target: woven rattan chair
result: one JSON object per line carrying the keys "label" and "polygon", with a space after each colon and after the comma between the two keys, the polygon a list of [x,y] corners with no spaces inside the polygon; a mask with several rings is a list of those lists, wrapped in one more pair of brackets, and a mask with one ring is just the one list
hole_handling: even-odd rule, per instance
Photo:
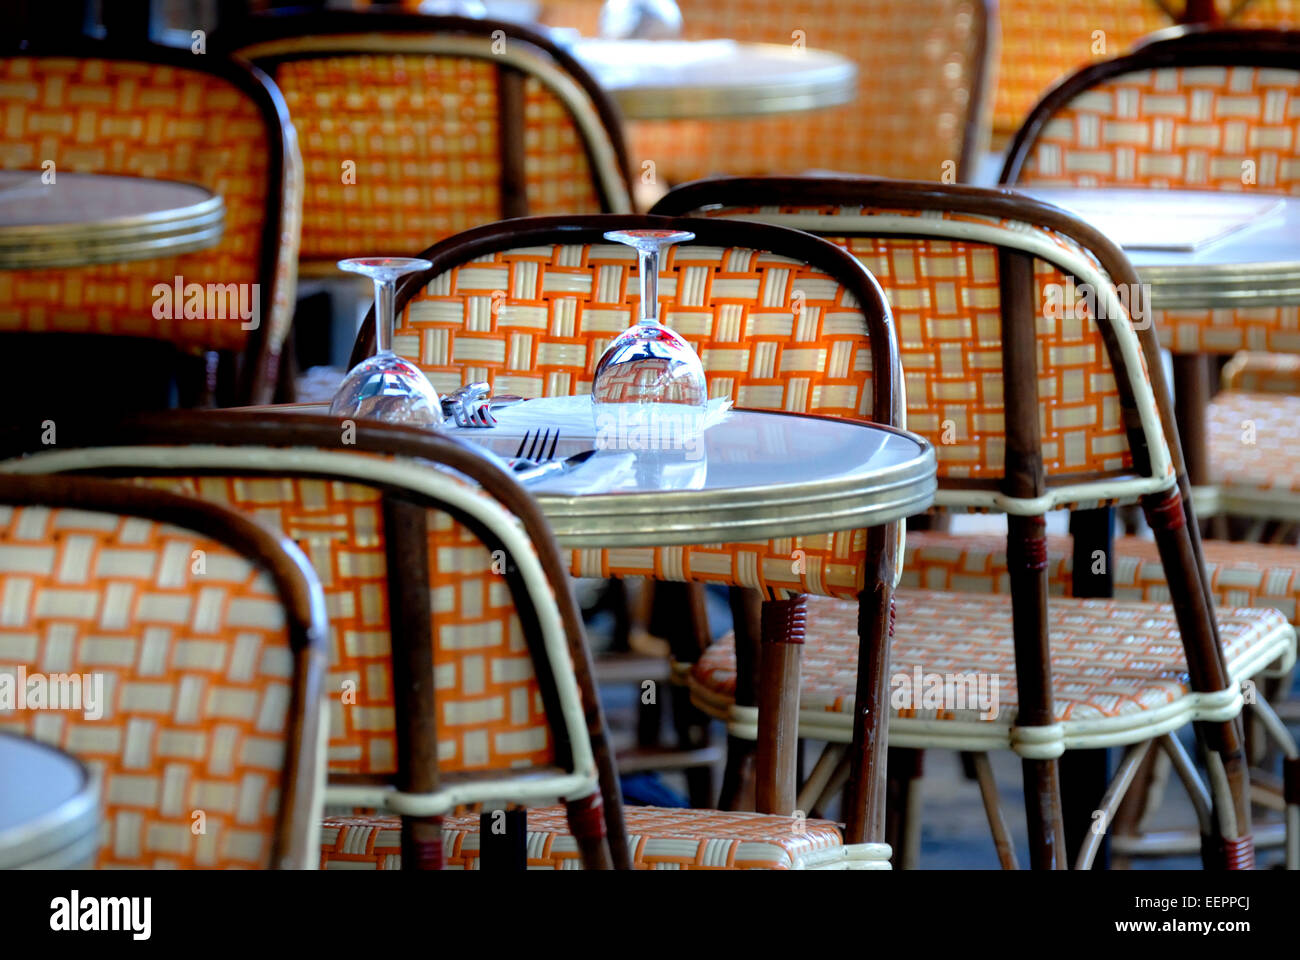
{"label": "woven rattan chair", "polygon": [[[1300,100],[1300,32],[1269,30],[1207,30],[1187,28],[1155,38],[1122,57],[1094,65],[1064,80],[1035,108],[1013,142],[1001,177],[1004,183],[1243,191],[1294,195],[1300,192],[1300,148],[1293,135],[1293,115]],[[1163,344],[1173,352],[1180,405],[1192,410],[1184,439],[1193,484],[1209,487],[1201,513],[1223,512],[1291,520],[1300,519],[1300,495],[1285,429],[1300,413],[1300,398],[1226,393],[1210,401],[1205,355],[1228,354],[1245,349],[1300,353],[1300,308],[1293,306],[1203,310],[1153,310]],[[1243,434],[1243,420],[1257,424],[1253,438]]]}
{"label": "woven rattan chair", "polygon": [[[245,516],[200,500],[88,478],[0,476],[0,590],[7,599],[0,629],[0,659],[5,673],[64,678],[83,683],[80,711],[21,709],[0,714],[0,729],[18,731],[73,753],[95,771],[103,804],[98,868],[315,868],[324,775],[322,706],[327,626],[320,584],[298,548]],[[102,699],[91,704],[90,683]]]}
{"label": "woven rattan chair", "polygon": [[[257,516],[297,540],[322,576],[334,634],[330,671],[330,804],[384,810],[326,817],[321,866],[341,869],[443,866],[480,867],[478,817],[490,822],[495,813],[466,814],[462,805],[530,804],[564,795],[565,806],[530,810],[531,834],[561,834],[528,847],[546,851],[534,866],[602,868],[610,863],[604,824],[608,823],[617,864],[791,868],[877,868],[887,865],[888,851],[875,844],[845,845],[834,824],[710,811],[630,811],[625,822],[577,609],[550,531],[527,492],[468,445],[412,428],[340,421],[306,414],[233,413],[168,416],[68,432],[56,454],[10,434],[5,452],[35,451],[0,465],[0,472],[103,471],[207,498]],[[429,464],[439,464],[481,482],[480,491]],[[686,855],[682,841],[695,838],[699,854]],[[414,682],[432,669],[434,686]]]}
{"label": "woven rattan chair", "polygon": [[[738,174],[791,173],[819,169],[941,180],[967,177],[987,145],[993,61],[993,4],[984,0],[838,0],[832,3],[803,0],[679,0],[685,39],[700,40],[719,38],[830,50],[852,59],[859,67],[857,97],[846,106],[769,118],[629,123],[628,134],[634,169],[652,160],[657,181],[670,184],[722,172]],[[578,26],[591,35],[599,1],[583,7],[573,2],[543,5],[543,20],[555,26]]]}
{"label": "woven rattan chair", "polygon": [[519,25],[485,20],[400,13],[334,11],[305,14],[253,16],[213,42],[234,49],[266,70],[281,89],[301,141],[306,173],[301,261],[304,272],[336,274],[335,261],[374,250],[412,254],[438,240],[480,224],[526,215],[630,211],[627,165],[617,113],[605,93],[571,56],[539,33]]}
{"label": "woven rattan chair", "polygon": [[[1064,853],[1053,759],[1071,747],[1133,745],[1101,809],[1112,812],[1153,738],[1176,750],[1168,733],[1192,719],[1209,750],[1215,820],[1203,817],[1206,865],[1246,865],[1253,861],[1245,770],[1235,719],[1242,705],[1237,682],[1294,655],[1294,630],[1277,611],[1223,609],[1216,624],[1205,574],[1152,329],[1136,330],[1114,291],[1137,283],[1127,259],[1102,235],[1054,208],[1003,192],[895,181],[738,178],[688,184],[669,194],[656,209],[673,214],[704,210],[712,217],[755,219],[806,229],[838,240],[880,277],[898,317],[911,429],[931,438],[939,455],[940,505],[1008,512],[1005,551],[1013,607],[1001,596],[900,590],[893,655],[895,671],[950,672],[1016,672],[1015,706],[990,719],[967,711],[904,709],[890,726],[892,746],[1013,749],[1025,759],[1031,850],[1036,866],[1060,865]],[[1154,531],[1172,606],[1133,601],[1047,600],[1048,554],[1042,515],[1048,510],[1103,505],[1140,499]],[[804,735],[843,740],[853,701],[842,668],[854,656],[844,610],[829,601],[809,611],[809,654],[800,722]],[[733,732],[752,735],[753,715],[736,704],[734,646],[725,642],[710,648],[691,674],[693,696],[701,707],[728,720]],[[1051,284],[1073,288],[1087,282],[1107,311],[1101,320],[1043,315]],[[1076,548],[1109,550],[1109,527],[1096,524],[1076,535]],[[990,802],[990,818],[1006,863],[1009,848]],[[1132,660],[1132,637],[1140,637],[1147,662]],[[1077,862],[1089,864],[1098,842],[1090,840]]]}
{"label": "woven rattan chair", "polygon": [[[395,349],[421,366],[439,390],[468,381],[489,381],[498,393],[550,396],[588,393],[594,367],[607,343],[634,320],[633,250],[601,240],[611,229],[690,228],[697,239],[668,253],[659,287],[662,314],[701,354],[713,394],[751,407],[874,420],[892,427],[901,413],[895,389],[896,350],[887,309],[871,276],[851,257],[817,238],[763,225],[606,216],[534,219],[474,230],[423,252],[435,266],[398,289]],[[762,595],[762,617],[754,604],[755,645],[761,621],[760,689],[772,696],[758,739],[758,811],[789,815],[794,811],[795,744],[780,732],[791,729],[797,710],[798,643],[792,643],[806,593],[828,594],[862,602],[862,633],[867,649],[879,650],[886,634],[897,530],[891,527],[761,542],[615,551],[591,549],[572,552],[571,572],[578,576],[693,580],[754,589]],[[849,842],[880,841],[884,811],[873,781],[883,769],[883,740],[867,730],[856,741],[846,835]],[[885,666],[873,657],[864,690],[879,690]],[[371,325],[366,321],[353,356],[363,356],[371,350]],[[803,551],[804,564],[791,564],[791,550]],[[868,571],[887,571],[883,585]]]}
{"label": "woven rattan chair", "polygon": [[[0,351],[10,358],[71,352],[101,360],[126,384],[145,363],[139,337],[171,344],[179,354],[216,352],[227,360],[232,376],[222,375],[218,401],[267,402],[278,380],[281,347],[290,327],[294,302],[302,181],[301,161],[280,94],[264,74],[241,62],[164,47],[78,39],[51,41],[36,38],[19,49],[0,42],[0,109],[7,118],[0,168],[42,171],[42,163],[53,160],[55,173],[115,174],[197,183],[223,198],[225,229],[217,246],[177,256],[89,267],[0,271]],[[220,308],[217,317],[187,318],[155,310],[154,285],[176,277],[188,284],[255,284],[258,311],[253,323]],[[191,394],[200,393],[208,374],[200,358],[181,384]],[[103,389],[100,409],[115,402],[114,389]]]}
{"label": "woven rattan chair", "polygon": [[[588,680],[589,666],[579,618],[557,554],[534,551],[530,543],[545,535],[546,524],[519,486],[468,446],[422,431],[293,414],[211,413],[199,415],[171,414],[119,424],[67,424],[60,436],[59,457],[45,456],[22,430],[8,436],[7,452],[35,454],[0,465],[0,471],[36,472],[96,469],[205,499],[257,517],[299,543],[324,585],[333,634],[327,689],[331,722],[327,799],[330,806],[388,810],[404,813],[409,867],[440,867],[438,817],[464,804],[536,802],[565,796],[587,867],[609,866],[597,781],[597,752],[605,750],[600,708]],[[605,751],[600,762],[614,825],[621,829],[617,782]],[[481,490],[429,464],[443,464],[483,483]],[[581,690],[563,680],[576,671],[584,678]],[[421,678],[431,669],[433,686]]]}

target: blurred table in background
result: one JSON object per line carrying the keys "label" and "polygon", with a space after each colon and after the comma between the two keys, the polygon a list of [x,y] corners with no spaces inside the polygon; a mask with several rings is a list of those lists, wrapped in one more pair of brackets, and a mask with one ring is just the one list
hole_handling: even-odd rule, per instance
{"label": "blurred table in background", "polygon": [[200,186],[186,183],[100,174],[55,173],[53,182],[43,183],[41,170],[0,170],[0,269],[51,269],[144,260],[214,247],[222,236],[225,213],[223,199]]}

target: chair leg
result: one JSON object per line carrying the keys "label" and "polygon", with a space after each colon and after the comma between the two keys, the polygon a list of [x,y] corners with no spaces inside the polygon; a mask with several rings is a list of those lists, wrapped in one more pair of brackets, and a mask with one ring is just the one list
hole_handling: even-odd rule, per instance
{"label": "chair leg", "polygon": [[[1008,561],[1011,583],[1016,676],[1019,697],[1018,728],[1047,727],[1055,724],[1051,679],[1047,610],[1047,561],[1045,523],[1042,517],[1012,516],[1008,518]],[[1031,869],[1067,869],[1067,863],[1058,760],[1051,757],[1024,757],[1022,762]]]}
{"label": "chair leg", "polygon": [[886,835],[893,851],[896,868],[906,870],[918,869],[921,828],[921,781],[923,774],[924,750],[909,748],[888,748],[888,797],[886,809]]}
{"label": "chair leg", "polygon": [[607,870],[615,868],[605,836],[605,819],[600,790],[584,798],[566,801],[566,816],[570,831],[579,845],[585,870]]}
{"label": "chair leg", "polygon": [[[1177,487],[1168,491],[1141,498],[1149,526],[1155,535],[1188,663],[1190,685],[1197,693],[1218,694],[1228,688],[1229,682],[1205,575],[1190,527],[1196,522],[1190,504],[1184,503]],[[1251,869],[1254,863],[1248,771],[1244,752],[1241,716],[1231,720],[1195,723],[1198,740],[1202,747],[1213,801],[1212,835],[1203,838],[1202,857],[1206,869]]]}
{"label": "chair leg", "polygon": [[869,529],[867,535],[864,590],[859,594],[859,647],[849,781],[844,796],[845,843],[883,842],[885,838],[885,809],[889,705],[888,682],[890,650],[894,620],[893,587],[899,531],[897,523]]}
{"label": "chair leg", "polygon": [[800,665],[806,626],[807,596],[799,595],[789,599],[764,601],[762,609],[762,642],[760,652],[758,743],[756,767],[756,807],[758,812],[793,816],[797,786],[797,754]]}
{"label": "chair leg", "polygon": [[729,735],[727,739],[726,759],[718,802],[718,809],[725,811],[740,810],[739,801],[744,789],[747,771],[753,767],[751,763],[757,746],[754,741]]}
{"label": "chair leg", "polygon": [[987,753],[980,752],[964,754],[970,758],[992,834],[1000,866],[1004,870],[1019,870],[1014,845],[1001,810],[998,791]]}

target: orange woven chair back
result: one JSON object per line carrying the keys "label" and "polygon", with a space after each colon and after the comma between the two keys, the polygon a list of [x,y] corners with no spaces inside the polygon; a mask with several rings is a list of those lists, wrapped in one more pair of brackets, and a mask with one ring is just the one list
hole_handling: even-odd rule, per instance
{"label": "orange woven chair back", "polygon": [[[982,151],[987,137],[993,26],[984,0],[835,0],[677,0],[683,16],[683,38],[697,40],[720,38],[821,49],[841,54],[858,64],[856,99],[844,106],[771,118],[629,123],[630,154],[634,170],[653,160],[655,179],[668,184],[724,172],[737,174],[790,173],[819,169],[938,180],[957,178]],[[552,25],[582,27],[590,35],[594,16],[573,3],[543,4],[543,18]]]}
{"label": "orange woven chair back", "polygon": [[[1093,62],[1118,56],[1145,35],[1172,25],[1177,21],[1159,0],[997,0],[1000,40],[993,117],[993,136],[999,143],[1014,135],[1040,98],[1062,77]],[[1173,0],[1179,8],[1183,0]]]}
{"label": "orange woven chair back", "polygon": [[[0,109],[6,117],[4,144],[0,144],[0,168],[40,171],[51,161],[55,177],[63,173],[116,174],[200,184],[222,197],[226,213],[220,242],[210,249],[156,259],[86,267],[0,271],[0,331],[41,331],[150,337],[191,349],[241,352],[246,358],[244,398],[269,401],[294,304],[301,176],[296,146],[278,94],[264,76],[241,63],[154,46],[129,48],[87,41],[64,49],[0,56]],[[255,325],[223,310],[216,316],[185,319],[182,311],[155,310],[154,284],[172,285],[178,276],[187,284],[256,284],[260,311]]]}
{"label": "orange woven chair back", "polygon": [[[1068,218],[1036,219],[1042,206],[970,188],[952,187],[946,199],[933,184],[900,181],[797,178],[725,178],[686,185],[668,194],[655,209],[671,216],[700,210],[704,216],[760,220],[811,231],[847,249],[873,273],[889,298],[897,327],[906,388],[907,428],[929,439],[936,449],[941,489],[997,489],[1006,469],[1006,422],[1003,317],[1021,304],[1031,311],[1037,336],[1038,418],[1043,465],[1051,485],[1116,480],[1148,473],[1147,443],[1132,416],[1150,385],[1144,356],[1116,371],[1117,350],[1095,318],[1097,300],[1082,284],[1125,283],[1128,262],[1104,239],[1093,249],[1069,234]],[[1008,301],[1002,282],[1003,255],[1011,252],[1033,256],[1032,288],[1012,291],[1019,302]],[[1079,274],[1045,258],[1053,253],[1079,264]]]}
{"label": "orange woven chair back", "polygon": [[[692,221],[672,228],[695,230],[697,241],[672,247],[663,259],[659,284],[660,316],[698,350],[708,376],[711,397],[730,397],[738,406],[890,421],[890,376],[876,384],[874,352],[889,358],[894,350],[888,312],[871,277],[830,245],[791,232],[747,224],[698,225]],[[419,364],[443,393],[471,379],[489,381],[495,392],[534,397],[589,393],[592,373],[607,344],[640,316],[633,249],[601,239],[606,230],[662,227],[667,220],[641,217],[538,218],[475,230],[424,252],[436,267],[399,290],[395,351]],[[370,322],[366,323],[356,353],[369,349]]]}
{"label": "orange woven chair back", "polygon": [[[322,787],[317,759],[325,630],[318,586],[299,554],[287,552],[274,537],[235,514],[154,491],[140,491],[104,481],[0,477],[0,595],[5,596],[5,615],[0,621],[0,659],[4,672],[23,678],[28,691],[64,676],[81,690],[82,699],[0,713],[0,725],[64,749],[88,764],[99,777],[103,833],[96,866],[141,868],[306,867],[315,830],[313,795]],[[28,491],[20,501],[13,498],[16,486]]]}
{"label": "orange woven chair back", "polygon": [[625,160],[617,116],[602,91],[570,56],[535,32],[516,25],[452,17],[336,12],[327,14],[257,17],[231,35],[243,54],[265,68],[281,88],[301,140],[306,169],[302,262],[333,273],[336,260],[376,249],[411,254],[443,238],[481,224],[531,214],[625,212],[630,209]]}
{"label": "orange woven chair back", "polygon": [[[1090,67],[1068,78],[1037,106],[1013,142],[1003,174],[1003,182],[1045,186],[1105,186],[1300,194],[1300,144],[1295,135],[1295,118],[1300,109],[1300,31],[1230,30],[1189,30],[1145,44],[1124,57]],[[1240,349],[1294,351],[1300,314],[1294,306],[1213,311],[1177,310],[1156,316],[1166,346],[1178,352],[1230,353]]]}

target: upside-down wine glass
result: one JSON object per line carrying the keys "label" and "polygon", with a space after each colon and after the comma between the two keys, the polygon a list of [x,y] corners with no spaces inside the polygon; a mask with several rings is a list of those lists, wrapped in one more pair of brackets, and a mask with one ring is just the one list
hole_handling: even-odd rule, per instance
{"label": "upside-down wine glass", "polygon": [[339,417],[374,419],[387,422],[426,426],[439,426],[444,422],[440,397],[419,367],[394,353],[392,347],[395,313],[394,303],[397,279],[407,274],[431,268],[430,261],[412,258],[375,257],[340,260],[337,265],[341,270],[362,274],[373,279],[375,294],[374,326],[376,353],[349,370],[331,404],[330,414]]}
{"label": "upside-down wine glass", "polygon": [[604,233],[605,239],[633,246],[638,252],[640,283],[640,320],[610,343],[595,368],[591,397],[596,405],[624,405],[617,408],[623,422],[630,422],[646,414],[667,415],[676,411],[700,417],[708,401],[706,379],[700,359],[688,342],[658,320],[657,284],[661,252],[674,244],[694,239],[694,234],[687,231],[653,230],[627,230]]}

